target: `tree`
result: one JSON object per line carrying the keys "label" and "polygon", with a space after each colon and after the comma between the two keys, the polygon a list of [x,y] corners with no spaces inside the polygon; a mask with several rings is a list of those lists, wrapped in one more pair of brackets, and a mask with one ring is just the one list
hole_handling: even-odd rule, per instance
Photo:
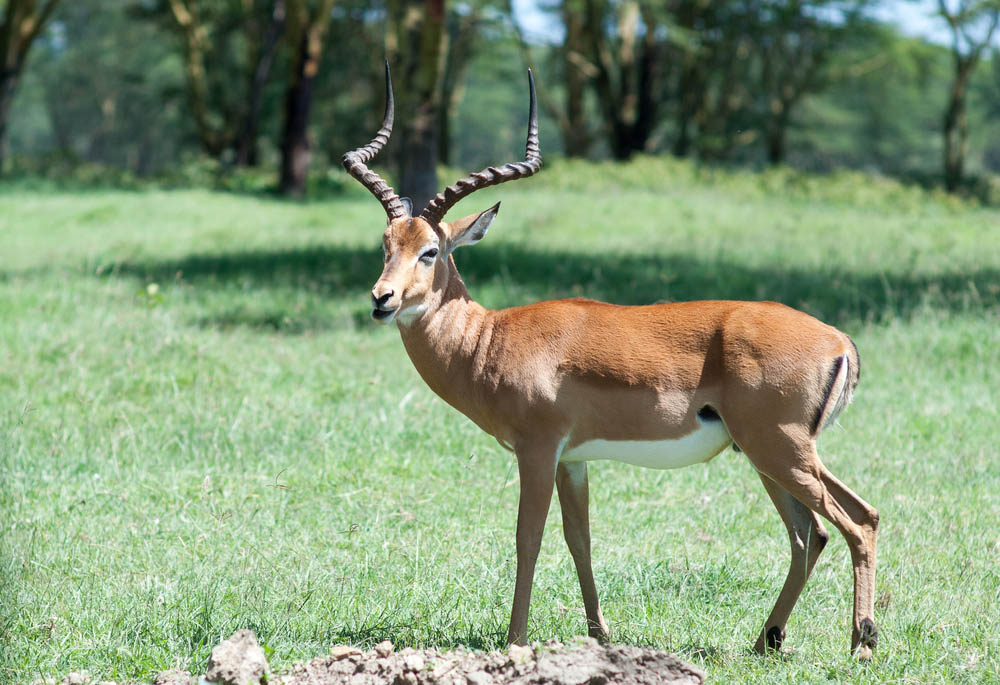
{"label": "tree", "polygon": [[319,70],[324,41],[331,17],[334,0],[318,0],[312,5],[306,0],[287,0],[286,36],[293,52],[292,69],[285,96],[284,123],[281,146],[281,165],[278,189],[285,195],[300,195],[305,192],[307,173],[311,159],[311,148],[308,136],[308,123],[311,108],[314,82]]}
{"label": "tree", "polygon": [[286,0],[167,0],[172,25],[182,39],[187,87],[199,142],[204,152],[217,159],[227,151],[234,151],[236,165],[254,165],[258,159],[256,147],[263,90],[279,45],[286,14]]}
{"label": "tree", "polygon": [[677,102],[676,135],[672,150],[674,155],[680,157],[688,156],[694,144],[695,128],[697,117],[703,109],[707,86],[706,62],[697,38],[700,33],[698,29],[704,25],[706,16],[712,8],[712,4],[703,0],[678,0],[671,6],[676,30],[680,35],[671,48],[671,60],[679,65],[677,80]]}
{"label": "tree", "polygon": [[481,24],[484,22],[482,1],[463,5],[459,11],[449,11],[445,21],[448,34],[444,68],[441,84],[441,107],[439,108],[438,161],[446,165],[452,163],[451,124],[454,113],[464,94],[464,82],[467,68],[480,46],[479,36]]}
{"label": "tree", "polygon": [[869,19],[858,22],[829,60],[828,88],[800,103],[801,112],[796,118],[794,141],[794,160],[814,168],[828,170],[844,166],[879,170],[884,174],[926,178],[940,176],[940,132],[945,90],[950,78],[950,51],[942,46],[902,34],[894,26]]}
{"label": "tree", "polygon": [[440,150],[440,118],[443,101],[446,57],[448,52],[449,36],[446,27],[446,0],[389,0],[386,35],[386,52],[400,87],[397,92],[399,139],[396,158],[399,172],[399,190],[401,195],[410,198],[415,208],[422,208],[436,195],[438,187],[436,167]]}
{"label": "tree", "polygon": [[1000,21],[1000,4],[994,0],[938,0],[938,13],[948,24],[952,40],[953,77],[950,88],[948,103],[943,121],[944,153],[944,176],[946,189],[950,192],[957,191],[962,181],[968,134],[967,97],[971,77],[982,56],[983,52],[990,44]]}
{"label": "tree", "polygon": [[208,28],[202,16],[202,10],[197,0],[168,0],[169,8],[183,38],[186,79],[199,140],[204,151],[210,156],[218,157],[232,138],[234,122],[228,117],[223,116],[220,125],[215,125],[210,114],[209,93],[214,90],[209,87],[205,64],[206,55],[212,46]]}
{"label": "tree", "polygon": [[[546,68],[547,78],[543,78],[541,74],[535,76],[539,82],[538,97],[542,107],[558,126],[564,154],[568,157],[586,157],[594,141],[594,131],[586,110],[586,95],[596,70],[587,57],[590,53],[592,44],[585,29],[583,0],[562,0],[551,11],[562,24],[564,35],[561,44],[550,51],[553,57]],[[505,7],[522,59],[527,67],[534,66],[531,47],[517,20],[511,0],[507,0]],[[543,84],[545,80],[561,84],[562,99],[554,98]]]}
{"label": "tree", "polygon": [[237,166],[257,166],[258,154],[257,144],[264,89],[279,46],[284,27],[286,15],[286,0],[271,0],[270,17],[268,21],[261,21],[259,12],[255,11],[254,0],[241,0],[244,10],[247,40],[247,63],[249,67],[248,98],[243,122],[237,135],[235,146],[235,162]]}
{"label": "tree", "polygon": [[26,149],[26,124],[43,120],[51,142],[49,162],[73,165],[82,162],[97,164],[111,169],[126,169],[138,175],[147,175],[173,164],[195,136],[193,119],[187,111],[184,67],[176,57],[175,41],[131,3],[109,3],[105,0],[77,0],[61,3],[51,21],[51,39],[38,41],[26,70],[15,114],[18,130],[10,141],[21,151],[39,153],[44,139],[35,138]]}
{"label": "tree", "polygon": [[685,157],[695,146],[702,158],[738,157],[739,151],[753,144],[754,155],[762,147],[763,156],[772,164],[782,164],[787,154],[787,136],[796,109],[806,95],[819,92],[829,84],[828,58],[856,26],[860,3],[840,0],[733,0],[709,3],[702,0],[678,0],[672,6],[678,38],[674,50],[681,53],[673,60],[680,63],[677,79],[677,120],[674,153]]}
{"label": "tree", "polygon": [[27,58],[30,48],[50,18],[59,0],[7,0],[3,8],[3,14],[0,20],[0,173],[6,156],[7,123],[13,98]]}
{"label": "tree", "polygon": [[594,67],[594,82],[612,154],[618,160],[628,159],[633,153],[645,151],[667,96],[663,81],[666,46],[666,28],[665,17],[658,3],[635,0],[584,0],[584,31],[589,42],[588,62]]}
{"label": "tree", "polygon": [[[794,109],[807,93],[820,91],[826,84],[826,65],[832,51],[855,23],[857,7],[849,6],[842,9],[840,0],[814,0],[810,2],[792,0],[781,2],[765,2],[756,8],[757,13],[765,18],[760,23],[755,45],[759,55],[758,75],[754,82],[763,100],[758,107],[768,162],[774,165],[783,163],[785,159],[787,134]],[[827,20],[830,11],[842,10],[834,21]]]}

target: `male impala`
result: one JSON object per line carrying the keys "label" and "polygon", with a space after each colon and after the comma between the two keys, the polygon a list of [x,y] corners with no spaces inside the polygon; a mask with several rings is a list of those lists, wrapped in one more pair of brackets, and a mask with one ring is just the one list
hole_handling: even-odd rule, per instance
{"label": "male impala", "polygon": [[832,522],[844,534],[851,551],[854,575],[852,650],[859,659],[869,659],[878,640],[873,615],[877,512],[826,470],[815,451],[818,434],[849,402],[859,378],[859,354],[848,336],[804,313],[770,302],[707,301],[628,307],[570,298],[491,312],[471,299],[451,257],[454,249],[483,239],[500,206],[453,221],[442,220],[451,206],[478,189],[535,174],[540,167],[534,83],[529,72],[530,110],[525,160],[473,174],[436,196],[419,215],[365,164],[386,144],[393,124],[393,98],[387,65],[385,114],[382,127],[370,144],[343,155],[344,167],[381,201],[389,218],[383,237],[384,270],[372,289],[373,318],[382,323],[396,322],[412,363],[432,390],[515,453],[521,482],[516,535],[517,570],[508,641],[524,644],[534,570],[554,485],[558,490],[567,542],[576,566],[591,635],[606,640],[609,632],[600,608],[591,565],[587,461],[606,458],[652,468],[674,468],[708,461],[729,446],[747,455],[786,526],[791,543],[791,565],[778,599],[755,644],[758,651],[781,648],[787,619],[828,536],[818,514]]}

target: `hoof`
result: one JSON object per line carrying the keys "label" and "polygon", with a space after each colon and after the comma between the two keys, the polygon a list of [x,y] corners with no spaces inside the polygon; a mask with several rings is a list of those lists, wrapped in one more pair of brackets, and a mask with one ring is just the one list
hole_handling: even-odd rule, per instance
{"label": "hoof", "polygon": [[785,636],[785,632],[777,626],[772,626],[771,628],[761,633],[753,649],[760,654],[764,654],[780,650]]}
{"label": "hoof", "polygon": [[878,643],[878,630],[874,623],[871,619],[865,619],[861,622],[854,652],[855,657],[860,661],[867,661],[871,660]]}
{"label": "hoof", "polygon": [[597,640],[601,644],[610,644],[610,637],[608,628],[602,621],[599,625],[588,621],[588,636]]}
{"label": "hoof", "polygon": [[785,636],[784,631],[777,626],[774,626],[767,631],[766,638],[767,648],[770,650],[780,650]]}

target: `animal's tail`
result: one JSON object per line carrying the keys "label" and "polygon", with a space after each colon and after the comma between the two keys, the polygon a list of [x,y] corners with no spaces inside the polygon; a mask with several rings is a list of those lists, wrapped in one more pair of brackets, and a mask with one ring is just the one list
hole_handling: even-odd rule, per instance
{"label": "animal's tail", "polygon": [[823,428],[835,421],[844,408],[850,403],[860,378],[860,357],[856,346],[850,338],[846,336],[851,348],[840,356],[836,358],[831,366],[826,392],[817,414],[812,430],[813,437],[817,436]]}

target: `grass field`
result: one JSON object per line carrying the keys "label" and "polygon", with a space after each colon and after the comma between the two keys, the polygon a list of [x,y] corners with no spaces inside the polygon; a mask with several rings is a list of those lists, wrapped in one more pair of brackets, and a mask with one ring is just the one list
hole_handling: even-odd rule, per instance
{"label": "grass field", "polygon": [[[255,630],[276,668],[325,652],[332,643],[501,647],[513,586],[517,475],[511,456],[426,389],[407,359],[396,332],[368,321],[368,292],[380,269],[381,207],[359,189],[334,200],[304,204],[204,191],[70,192],[15,186],[0,193],[0,682],[21,682],[81,669],[113,681],[146,678],[164,668],[204,669],[211,646],[242,626]],[[708,465],[663,473],[603,462],[591,466],[595,573],[614,640],[669,649],[706,670],[715,682],[983,682],[1000,680],[1000,478],[998,404],[1000,381],[1000,214],[872,179],[710,173],[651,159],[625,167],[562,164],[522,183],[477,193],[464,207],[469,213],[504,198],[503,210],[485,242],[456,255],[473,295],[490,307],[574,294],[631,304],[701,298],[775,299],[810,312],[850,333],[861,351],[862,375],[855,402],[819,444],[830,470],[881,511],[877,615],[882,637],[874,663],[864,666],[849,659],[851,568],[846,545],[836,531],[789,623],[785,655],[761,659],[749,650],[786,574],[789,553],[784,528],[744,456],[727,451]],[[554,501],[535,583],[530,630],[532,639],[567,638],[585,631],[578,588]]]}

